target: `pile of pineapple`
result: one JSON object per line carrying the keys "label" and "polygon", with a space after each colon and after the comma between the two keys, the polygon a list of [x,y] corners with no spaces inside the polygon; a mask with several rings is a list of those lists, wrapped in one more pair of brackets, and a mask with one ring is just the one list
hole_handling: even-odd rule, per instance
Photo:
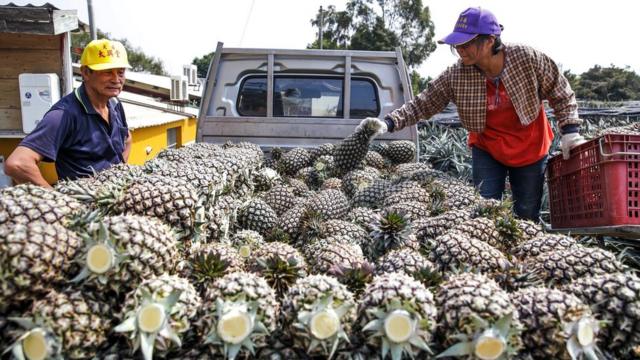
{"label": "pile of pineapple", "polygon": [[339,143],[284,152],[274,149],[268,159],[257,145],[246,143],[215,145],[202,143],[163,152],[143,166],[117,165],[86,179],[56,184],[55,192],[26,184],[2,190],[0,197],[0,345],[5,357],[34,360],[53,358],[158,359],[403,359],[407,358],[538,359],[635,358],[640,355],[640,279],[611,253],[599,248],[588,247],[569,236],[545,233],[538,224],[513,218],[509,203],[481,199],[471,186],[415,161],[416,149],[412,142],[371,143],[380,129],[373,120]]}

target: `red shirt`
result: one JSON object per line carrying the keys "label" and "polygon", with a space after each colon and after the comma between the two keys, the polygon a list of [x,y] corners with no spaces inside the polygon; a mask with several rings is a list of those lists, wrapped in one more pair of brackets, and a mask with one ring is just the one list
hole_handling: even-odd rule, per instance
{"label": "red shirt", "polygon": [[553,137],[553,133],[542,104],[540,106],[540,112],[537,118],[530,124],[526,126],[522,125],[502,82],[500,81],[496,92],[496,84],[492,81],[487,79],[486,83],[487,89],[487,120],[485,129],[481,133],[469,132],[468,145],[475,146],[487,152],[497,161],[509,167],[520,167],[532,164],[543,158],[548,153]]}

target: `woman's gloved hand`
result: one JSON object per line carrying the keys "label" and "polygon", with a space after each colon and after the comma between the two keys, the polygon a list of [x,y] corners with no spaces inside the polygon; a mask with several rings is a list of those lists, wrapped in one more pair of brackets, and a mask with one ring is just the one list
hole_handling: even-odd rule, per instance
{"label": "woman's gloved hand", "polygon": [[570,150],[575,147],[586,142],[583,136],[578,133],[570,133],[562,135],[560,143],[561,151],[562,149],[563,159],[568,160],[570,157]]}

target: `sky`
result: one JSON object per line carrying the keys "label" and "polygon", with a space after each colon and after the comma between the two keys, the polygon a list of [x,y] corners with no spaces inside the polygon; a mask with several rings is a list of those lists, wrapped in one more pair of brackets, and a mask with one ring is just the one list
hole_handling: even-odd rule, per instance
{"label": "sky", "polygon": [[[225,47],[303,49],[316,38],[317,29],[312,27],[310,20],[314,18],[320,6],[335,5],[338,10],[344,10],[346,0],[133,0],[93,0],[94,17],[98,28],[117,38],[126,38],[135,46],[139,47],[147,54],[161,59],[169,75],[182,74],[182,65],[214,50],[218,41],[223,42]],[[423,1],[423,5],[429,7],[435,28],[436,40],[444,37],[452,30],[459,13],[470,6],[480,6],[491,10],[504,27],[502,41],[530,45],[547,54],[566,70],[579,74],[596,65],[626,67],[640,74],[640,48],[638,41],[637,17],[640,12],[640,0],[528,0],[474,0],[470,1],[450,0]],[[446,45],[440,45],[417,69],[422,76],[434,77],[456,61],[456,57]],[[60,9],[77,9],[80,21],[88,22],[87,4],[85,0],[47,0]],[[31,1],[11,0],[20,6],[29,3],[40,5],[46,1]]]}

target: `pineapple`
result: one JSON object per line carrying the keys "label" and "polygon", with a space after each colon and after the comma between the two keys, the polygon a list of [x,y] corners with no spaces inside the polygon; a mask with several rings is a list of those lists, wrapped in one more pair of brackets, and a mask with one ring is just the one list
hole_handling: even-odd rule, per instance
{"label": "pineapple", "polygon": [[0,312],[3,312],[13,305],[18,306],[46,292],[53,287],[65,284],[68,275],[74,271],[74,265],[73,260],[83,244],[81,237],[74,232],[56,223],[50,224],[41,220],[36,220],[25,224],[9,225],[0,225]]}
{"label": "pineapple", "polygon": [[436,238],[430,251],[429,258],[438,268],[439,272],[445,272],[466,267],[485,273],[494,274],[499,274],[510,269],[512,265],[502,252],[486,243],[469,237],[462,233],[455,231],[450,231],[445,234]]}
{"label": "pineapple", "polygon": [[369,236],[366,230],[360,226],[348,221],[335,219],[336,220],[329,220],[322,223],[323,231],[322,237],[339,236],[345,236],[353,239],[356,244],[362,245],[368,242]]}
{"label": "pineapple", "polygon": [[367,153],[369,145],[375,136],[379,133],[381,125],[379,120],[375,119],[369,119],[353,133],[336,145],[333,152],[336,170],[339,175],[343,175],[361,165]]}
{"label": "pineapple", "polygon": [[365,207],[357,207],[359,208],[354,208],[349,212],[348,216],[348,220],[368,230],[370,229],[369,224],[373,223],[377,218],[377,214],[375,210]]}
{"label": "pineapple", "polygon": [[233,272],[243,271],[245,262],[238,252],[236,248],[224,243],[206,243],[196,242],[191,245],[188,251],[185,261],[181,262],[180,267],[180,276],[189,280],[202,294],[207,286],[216,279]]}
{"label": "pineapple", "polygon": [[506,217],[493,220],[483,217],[477,217],[475,218],[466,220],[454,226],[451,230],[460,232],[470,237],[484,242],[504,252],[509,252],[521,242],[522,234],[512,217]]}
{"label": "pineapple", "polygon": [[384,155],[391,160],[392,164],[398,164],[411,162],[415,160],[417,152],[416,145],[414,142],[406,140],[402,140],[398,141],[393,141],[389,143],[385,151]]}
{"label": "pineapple", "polygon": [[134,351],[140,349],[145,360],[153,359],[154,353],[159,356],[164,355],[175,347],[180,348],[182,343],[181,339],[192,327],[202,303],[201,299],[195,289],[186,279],[172,275],[164,274],[157,277],[153,277],[142,282],[137,289],[127,294],[123,308],[118,317],[122,322],[112,330],[119,333],[129,333],[129,340]]}
{"label": "pineapple", "polygon": [[583,356],[588,359],[596,359],[602,356],[596,345],[596,341],[599,330],[599,324],[593,316],[589,307],[576,297],[558,290],[541,287],[523,289],[511,295],[511,299],[519,314],[519,319],[524,325],[522,339],[524,346],[523,353],[529,353],[533,358],[546,359],[569,359],[576,360]]}
{"label": "pineapple", "polygon": [[282,309],[283,326],[292,338],[293,348],[310,356],[319,356],[330,358],[338,351],[343,350],[349,341],[348,335],[355,320],[356,303],[353,294],[343,285],[331,277],[323,275],[313,275],[299,279],[289,290],[283,302]]}
{"label": "pineapple", "polygon": [[227,177],[226,173],[219,173],[213,169],[209,168],[205,166],[193,163],[175,162],[168,162],[164,164],[160,164],[152,162],[147,162],[144,166],[146,172],[156,176],[163,176],[183,180],[190,184],[201,194],[217,193],[221,191],[227,181]]}
{"label": "pineapple", "polygon": [[294,148],[283,155],[278,164],[279,168],[283,174],[291,176],[295,175],[300,169],[307,167],[311,165],[311,156],[307,150],[302,148]]}
{"label": "pineapple", "polygon": [[338,190],[323,190],[310,198],[306,203],[307,211],[314,211],[321,215],[323,219],[327,220],[336,219],[344,219],[349,211],[349,202],[343,192]]}
{"label": "pineapple", "polygon": [[260,350],[267,346],[267,336],[275,330],[279,305],[274,291],[262,277],[250,273],[238,272],[229,274],[219,279],[210,286],[204,298],[205,302],[198,326],[198,331],[214,358],[223,358],[234,359],[238,356],[244,356],[255,355],[255,350]]}
{"label": "pineapple", "polygon": [[309,152],[313,161],[322,156],[326,156],[327,155],[331,156],[332,155],[335,148],[335,145],[331,143],[325,143],[316,148],[310,149]]}
{"label": "pineapple", "polygon": [[279,216],[291,208],[296,202],[295,195],[292,190],[288,187],[283,185],[276,185],[264,195],[263,199],[265,203],[271,207],[276,213]]}
{"label": "pineapple", "polygon": [[565,284],[585,276],[591,276],[625,271],[624,265],[617,260],[614,255],[608,251],[598,248],[591,248],[580,245],[576,245],[570,248],[562,250],[543,253],[535,258],[530,258],[525,261],[523,273],[531,273],[540,280],[552,285],[561,284]]}
{"label": "pineapple", "polygon": [[367,256],[370,260],[374,260],[392,250],[404,247],[409,247],[417,250],[419,246],[412,232],[411,220],[403,212],[389,211],[385,211],[378,215],[376,220],[369,225],[371,230],[370,235],[371,240],[366,245],[364,249]]}
{"label": "pineapple", "polygon": [[255,231],[251,230],[241,230],[232,235],[228,241],[229,244],[237,250],[239,254],[247,263],[252,256],[254,251],[264,243],[264,239],[262,235]]}
{"label": "pineapple", "polygon": [[468,219],[471,213],[467,210],[451,210],[439,215],[429,218],[416,220],[413,225],[416,236],[422,245],[425,245],[430,241],[444,234],[456,225]]}
{"label": "pineapple", "polygon": [[436,295],[436,302],[438,306],[438,325],[439,335],[446,346],[453,345],[437,357],[458,357],[465,356],[470,358],[489,359],[500,359],[514,356],[522,345],[519,335],[522,330],[517,310],[511,302],[508,293],[501,289],[496,282],[481,274],[463,273],[452,277],[441,285]]}
{"label": "pineapple", "polygon": [[446,179],[434,179],[428,190],[433,191],[443,191],[445,195],[445,199],[444,206],[448,209],[453,210],[466,208],[478,202],[481,198],[473,187],[466,184],[461,181],[451,178]]}
{"label": "pineapple", "polygon": [[433,273],[436,269],[434,264],[430,262],[427,258],[418,252],[409,248],[402,248],[400,249],[392,250],[382,257],[378,259],[376,266],[376,275],[383,275],[384,273],[401,272],[405,273],[414,277],[414,278],[422,273]]}
{"label": "pineapple", "polygon": [[7,188],[0,190],[0,226],[4,225],[19,224],[27,224],[36,220],[45,222],[50,224],[55,223],[64,223],[69,221],[76,215],[83,213],[86,209],[84,205],[72,197],[56,191],[48,190],[38,186],[30,184],[21,184],[16,186]]}
{"label": "pineapple", "polygon": [[403,213],[411,221],[415,221],[424,218],[429,217],[431,213],[430,206],[422,202],[414,201],[404,201],[389,205],[384,208],[386,212],[392,212]]}
{"label": "pineapple", "polygon": [[349,198],[353,197],[357,192],[373,184],[377,177],[373,174],[369,172],[362,170],[354,170],[349,172],[342,177],[342,189]]}
{"label": "pineapple", "polygon": [[629,272],[625,273],[610,273],[589,277],[580,278],[563,287],[562,290],[575,295],[591,307],[596,315],[601,319],[605,321],[606,325],[602,330],[601,337],[608,350],[615,354],[617,358],[637,359],[640,355],[640,305],[640,278],[635,274]]}
{"label": "pineapple", "polygon": [[556,251],[568,249],[576,245],[577,243],[575,239],[566,235],[556,234],[544,234],[529,240],[512,249],[512,254],[522,260],[535,257],[541,254]]}
{"label": "pineapple", "polygon": [[206,234],[206,238],[201,237],[201,240],[208,242],[224,241],[229,236],[229,232],[236,224],[238,210],[242,205],[241,201],[230,195],[223,195],[210,200],[209,205],[205,207],[205,211],[204,218],[206,222],[204,225],[204,231]]}
{"label": "pineapple", "polygon": [[371,185],[356,191],[351,199],[351,206],[355,208],[358,207],[367,207],[375,209],[381,207],[385,199],[388,195],[389,191],[392,187],[392,184],[389,180],[377,179]]}
{"label": "pineapple", "polygon": [[381,156],[378,152],[372,151],[368,151],[365,156],[364,161],[365,166],[370,166],[380,170],[384,170],[386,168],[386,164],[384,159],[382,155]]}
{"label": "pineapple", "polygon": [[414,187],[416,188],[411,188],[404,191],[398,191],[391,194],[384,199],[384,206],[389,206],[400,203],[407,202],[417,202],[427,204],[431,204],[431,199],[428,191],[418,186]]}
{"label": "pineapple", "polygon": [[280,175],[273,169],[269,167],[266,167],[252,173],[252,181],[254,185],[254,190],[261,192],[270,190],[274,186],[280,183],[281,179]]}
{"label": "pineapple", "polygon": [[517,226],[522,230],[522,236],[524,240],[529,240],[534,238],[545,234],[544,230],[540,224],[535,223],[530,220],[517,219]]}
{"label": "pineapple", "polygon": [[255,198],[245,203],[239,211],[238,217],[238,221],[241,228],[247,230],[253,230],[264,236],[266,236],[276,224],[278,217],[275,211],[266,203],[262,200]]}
{"label": "pineapple", "polygon": [[16,359],[41,359],[58,358],[83,359],[95,356],[99,347],[107,341],[107,333],[110,328],[109,308],[106,304],[84,297],[81,292],[59,292],[52,290],[45,297],[34,302],[26,318],[10,318],[24,328],[23,332],[10,349]]}
{"label": "pineapple", "polygon": [[307,265],[305,259],[299,251],[286,243],[276,242],[263,243],[264,244],[256,249],[249,260],[248,270],[264,278],[275,291],[278,298],[282,298],[284,294],[293,283],[298,279],[307,275]]}
{"label": "pineapple", "polygon": [[332,177],[333,178],[329,178],[324,181],[323,182],[319,190],[329,190],[327,189],[341,190],[343,186],[342,184],[342,180],[338,178]]}
{"label": "pineapple", "polygon": [[100,291],[112,290],[118,293],[126,293],[136,288],[141,281],[154,275],[159,275],[173,270],[178,253],[178,244],[174,234],[168,226],[157,219],[136,215],[127,216],[108,216],[97,222],[91,223],[84,234],[85,242],[84,250],[78,252],[76,262],[81,263],[82,269],[72,281],[82,283]]}
{"label": "pineapple", "polygon": [[299,237],[302,230],[303,220],[307,211],[306,208],[306,203],[297,203],[280,217],[277,224],[278,228],[282,230],[289,235],[289,238],[294,241],[297,241]]}
{"label": "pineapple", "polygon": [[379,354],[381,359],[385,359],[388,354],[392,360],[399,360],[407,356],[413,358],[424,358],[426,353],[432,353],[428,345],[432,340],[436,325],[436,316],[437,312],[432,294],[428,289],[408,275],[401,273],[389,273],[375,277],[365,290],[357,309],[357,328],[353,335],[358,334],[371,353],[367,358],[372,358]]}
{"label": "pineapple", "polygon": [[404,176],[409,175],[417,171],[433,170],[432,166],[428,163],[422,162],[409,162],[407,163],[403,163],[396,165],[392,168],[393,173],[398,176]]}

